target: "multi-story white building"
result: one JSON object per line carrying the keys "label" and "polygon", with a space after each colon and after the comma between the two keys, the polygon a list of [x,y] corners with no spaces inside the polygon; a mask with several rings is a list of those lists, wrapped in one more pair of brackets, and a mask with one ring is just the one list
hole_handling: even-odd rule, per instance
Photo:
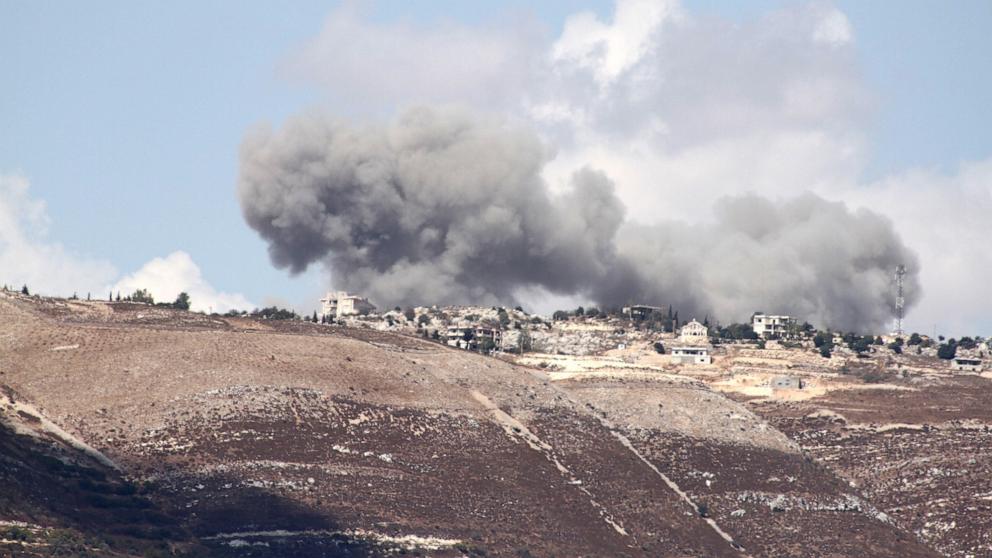
{"label": "multi-story white building", "polygon": [[350,295],[344,291],[338,291],[336,292],[328,292],[325,298],[320,299],[322,307],[322,314],[328,317],[339,318],[344,316],[361,315],[366,315],[375,311],[376,307],[366,298],[355,295]]}
{"label": "multi-story white building", "polygon": [[796,319],[783,315],[775,315],[755,314],[752,319],[752,323],[753,331],[760,337],[766,338],[773,337],[785,337],[789,332],[791,327],[795,325]]}

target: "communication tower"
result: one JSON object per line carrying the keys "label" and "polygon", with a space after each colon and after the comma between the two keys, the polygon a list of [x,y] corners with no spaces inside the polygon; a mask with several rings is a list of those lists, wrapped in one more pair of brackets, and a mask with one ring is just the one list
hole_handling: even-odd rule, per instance
{"label": "communication tower", "polygon": [[899,265],[895,273],[896,293],[896,302],[895,306],[896,314],[896,335],[903,336],[903,322],[905,306],[904,289],[904,278],[907,272],[904,265]]}

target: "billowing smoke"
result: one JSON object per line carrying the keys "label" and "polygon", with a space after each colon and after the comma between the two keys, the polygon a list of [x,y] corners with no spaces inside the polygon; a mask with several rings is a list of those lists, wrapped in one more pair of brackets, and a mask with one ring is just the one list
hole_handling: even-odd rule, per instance
{"label": "billowing smoke", "polygon": [[893,310],[892,272],[900,262],[911,268],[907,290],[911,303],[918,293],[915,256],[899,240],[887,219],[868,211],[849,212],[845,206],[808,194],[780,204],[754,196],[723,199],[717,207],[715,224],[691,225],[676,221],[647,226],[624,222],[625,209],[605,174],[586,168],[574,173],[568,191],[554,195],[539,174],[552,154],[532,132],[457,110],[411,109],[389,126],[356,127],[314,115],[292,119],[281,131],[261,130],[251,133],[242,146],[239,194],[246,221],[268,242],[272,262],[295,273],[321,261],[332,270],[335,287],[366,293],[378,304],[513,304],[520,289],[538,287],[554,293],[580,295],[607,307],[632,302],[675,305],[684,317],[709,315],[727,321],[744,319],[754,310],[790,313],[820,324],[849,329],[877,329],[891,319]]}

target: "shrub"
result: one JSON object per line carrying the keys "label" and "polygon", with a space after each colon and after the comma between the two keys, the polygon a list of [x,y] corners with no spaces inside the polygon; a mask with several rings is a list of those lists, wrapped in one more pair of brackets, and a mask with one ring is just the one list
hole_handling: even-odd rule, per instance
{"label": "shrub", "polygon": [[655,342],[653,345],[654,350],[659,354],[665,354],[665,349],[662,343],[660,342]]}
{"label": "shrub", "polygon": [[824,345],[819,348],[819,353],[822,357],[827,358],[831,358],[831,350],[830,346]]}
{"label": "shrub", "polygon": [[938,346],[937,356],[941,359],[948,360],[953,359],[956,355],[957,346],[956,343],[945,343]]}
{"label": "shrub", "polygon": [[883,382],[887,379],[886,375],[877,371],[870,371],[861,375],[861,379],[866,383],[879,383]]}
{"label": "shrub", "polygon": [[181,292],[172,304],[173,308],[181,310],[189,310],[190,306],[190,299],[189,295],[185,292]]}

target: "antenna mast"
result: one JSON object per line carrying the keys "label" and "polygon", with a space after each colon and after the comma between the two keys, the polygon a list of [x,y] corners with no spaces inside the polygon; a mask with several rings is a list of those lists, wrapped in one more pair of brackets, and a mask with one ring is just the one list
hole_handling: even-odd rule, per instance
{"label": "antenna mast", "polygon": [[895,277],[897,293],[896,300],[896,334],[900,336],[904,334],[903,327],[903,322],[905,305],[904,290],[904,277],[907,273],[904,265],[899,265],[895,273]]}

